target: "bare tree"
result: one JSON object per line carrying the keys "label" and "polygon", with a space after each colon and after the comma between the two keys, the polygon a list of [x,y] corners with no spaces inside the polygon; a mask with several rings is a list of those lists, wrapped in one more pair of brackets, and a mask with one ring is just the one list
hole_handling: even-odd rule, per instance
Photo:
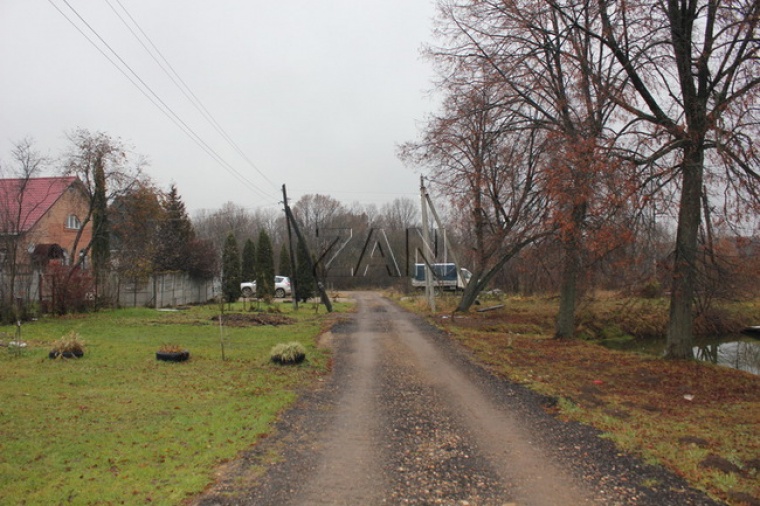
{"label": "bare tree", "polygon": [[[71,146],[65,157],[63,170],[65,175],[77,176],[83,185],[89,202],[88,211],[81,221],[81,225],[72,249],[73,261],[69,272],[73,273],[75,269],[79,268],[91,251],[93,244],[92,240],[87,244],[80,244],[82,233],[86,225],[92,221],[102,204],[98,203],[102,201],[107,205],[113,202],[115,198],[128,192],[140,179],[145,161],[140,157],[134,164],[130,161],[127,148],[123,142],[102,132],[92,133],[85,129],[75,129],[68,136]],[[109,231],[93,229],[92,238],[102,236]]]}
{"label": "bare tree", "polygon": [[547,234],[551,227],[548,223],[548,210],[541,170],[545,165],[546,147],[537,130],[530,131],[510,130],[510,124],[514,116],[498,104],[501,97],[497,86],[488,87],[481,82],[475,86],[457,86],[451,89],[444,104],[444,114],[429,121],[421,142],[405,144],[400,151],[402,158],[418,165],[431,167],[430,181],[449,198],[453,208],[463,214],[459,231],[475,261],[473,279],[468,285],[457,310],[467,311],[498,271],[525,246]]}
{"label": "bare tree", "polygon": [[338,220],[347,214],[347,210],[343,204],[330,196],[318,194],[305,194],[292,207],[294,216],[298,219],[302,227],[302,231],[309,241],[315,243],[310,245],[311,248],[317,246],[317,239],[320,228],[326,228],[339,226]]}
{"label": "bare tree", "polygon": [[[591,231],[589,224],[623,223],[620,218],[664,189],[680,195],[667,350],[668,358],[692,357],[693,302],[696,289],[698,238],[705,195],[724,195],[724,218],[756,213],[760,205],[758,158],[758,67],[760,4],[757,0],[643,0],[623,2],[580,0],[553,0],[545,2],[486,0],[457,2],[441,1],[439,32],[448,44],[434,53],[448,70],[446,84],[472,79],[485,64],[501,78],[504,104],[515,104],[513,112],[532,111],[522,118],[528,128],[542,128],[552,137],[556,152],[549,189],[555,204],[555,217],[566,253],[557,331],[559,337],[571,332],[575,281]],[[591,214],[605,208],[615,209],[613,216]],[[620,235],[607,232],[598,237],[616,238]]]}
{"label": "bare tree", "polygon": [[[559,14],[546,3],[522,1],[505,2],[496,0],[453,2],[440,0],[438,32],[445,44],[429,51],[441,68],[443,88],[460,95],[462,89],[480,90],[483,95],[482,105],[495,119],[496,128],[470,130],[475,142],[478,130],[488,134],[479,136],[491,143],[501,135],[519,133],[522,140],[542,149],[542,156],[537,167],[541,172],[542,189],[550,205],[546,227],[556,227],[564,249],[563,269],[556,337],[570,337],[573,333],[578,280],[583,270],[583,258],[591,240],[599,252],[596,225],[604,223],[602,217],[628,205],[626,201],[632,194],[630,169],[607,156],[613,133],[609,127],[616,105],[608,96],[609,72],[613,62],[611,52],[605,45],[586,34],[583,27],[599,22],[597,15],[570,19]],[[476,177],[483,172],[476,165],[484,161],[476,157],[468,160],[470,173]],[[476,231],[484,229],[483,217],[475,212],[472,222]],[[592,70],[597,79],[590,80]],[[476,208],[483,205],[475,200]]]}
{"label": "bare tree", "polygon": [[228,234],[232,233],[239,244],[244,244],[248,240],[256,241],[261,230],[266,230],[274,244],[279,244],[283,241],[280,227],[285,227],[284,222],[280,223],[278,219],[282,213],[279,209],[252,209],[228,201],[218,210],[202,210],[195,212],[192,218],[193,225],[198,237],[211,241],[220,256]]}
{"label": "bare tree", "polygon": [[3,282],[1,286],[2,292],[1,302],[4,319],[18,319],[22,310],[18,305],[17,289],[19,272],[21,268],[20,256],[26,253],[25,246],[30,240],[25,234],[31,216],[39,210],[34,203],[29,202],[30,196],[26,190],[31,179],[41,174],[49,164],[49,159],[36,151],[32,139],[26,138],[14,143],[11,153],[11,162],[9,166],[1,165],[0,170],[4,178],[11,178],[0,190],[0,269]]}
{"label": "bare tree", "polygon": [[379,216],[380,224],[387,229],[404,231],[407,229],[419,226],[420,217],[419,204],[413,199],[406,197],[396,198],[391,202],[383,204],[380,209]]}
{"label": "bare tree", "polygon": [[[615,80],[606,92],[624,114],[620,119],[620,147],[627,150],[629,158],[642,165],[667,167],[662,179],[678,186],[680,197],[666,354],[670,358],[691,358],[693,354],[693,306],[697,277],[698,238],[702,211],[702,198],[706,191],[731,196],[726,202],[735,204],[735,217],[747,212],[757,213],[760,206],[760,177],[758,148],[760,77],[758,73],[760,4],[757,0],[726,1],[718,0],[657,0],[626,2],[550,2],[557,12],[573,23],[580,13],[596,12],[600,21],[596,24],[582,27],[587,36],[599,41],[614,55],[616,65],[610,74]],[[599,77],[599,72],[589,72],[592,80]]]}

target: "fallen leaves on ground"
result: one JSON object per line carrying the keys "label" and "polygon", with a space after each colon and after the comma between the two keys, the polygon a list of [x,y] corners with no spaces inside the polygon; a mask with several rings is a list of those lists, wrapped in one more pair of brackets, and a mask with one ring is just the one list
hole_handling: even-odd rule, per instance
{"label": "fallen leaves on ground", "polygon": [[[611,350],[587,341],[553,339],[536,328],[541,326],[540,318],[500,311],[485,315],[471,314],[460,317],[436,317],[437,324],[475,353],[477,357],[496,373],[525,384],[538,391],[568,401],[549,408],[562,417],[592,424],[606,433],[625,451],[637,453],[649,460],[656,460],[692,483],[733,504],[744,504],[736,498],[760,497],[760,481],[757,466],[760,448],[757,432],[760,427],[760,377],[745,372],[697,361],[672,361],[636,353]],[[729,462],[736,467],[716,466],[716,462]]]}

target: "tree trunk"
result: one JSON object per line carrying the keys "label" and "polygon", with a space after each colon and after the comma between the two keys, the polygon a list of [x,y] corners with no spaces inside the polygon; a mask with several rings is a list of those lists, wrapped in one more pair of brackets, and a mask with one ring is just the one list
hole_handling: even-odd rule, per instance
{"label": "tree trunk", "polygon": [[577,296],[577,281],[580,268],[580,263],[578,247],[574,240],[565,245],[565,252],[560,291],[560,305],[556,321],[555,338],[559,339],[572,338],[575,330],[575,308]]}
{"label": "tree trunk", "polygon": [[563,233],[564,262],[560,290],[560,304],[555,326],[555,338],[559,339],[572,338],[575,331],[575,311],[577,296],[577,283],[581,268],[581,238],[586,216],[587,206],[584,201],[573,205],[570,229]]}
{"label": "tree trunk", "polygon": [[526,238],[519,242],[514,244],[506,251],[502,255],[493,267],[485,271],[479,268],[473,275],[472,279],[465,289],[461,300],[456,310],[458,312],[467,312],[475,302],[478,296],[491,280],[506,264],[510,260],[514,257],[524,248],[528,245],[536,242],[548,234],[548,232],[544,232]]}
{"label": "tree trunk", "polygon": [[466,286],[461,299],[456,309],[457,312],[465,312],[469,311],[470,307],[474,304],[481,290],[477,285],[479,284],[474,278],[471,283]]}
{"label": "tree trunk", "polygon": [[693,359],[693,302],[697,277],[696,262],[701,211],[701,196],[703,181],[703,152],[697,145],[686,149],[684,155],[682,186],[682,194],[680,203],[675,252],[675,258],[665,356],[670,359]]}

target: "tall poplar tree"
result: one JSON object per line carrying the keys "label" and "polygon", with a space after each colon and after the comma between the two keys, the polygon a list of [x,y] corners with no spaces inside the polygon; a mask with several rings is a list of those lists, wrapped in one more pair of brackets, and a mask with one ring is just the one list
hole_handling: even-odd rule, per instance
{"label": "tall poplar tree", "polygon": [[110,229],[108,217],[108,204],[106,194],[106,183],[103,154],[99,154],[94,162],[94,179],[95,187],[93,203],[92,258],[96,284],[96,292],[99,292],[103,285],[104,277],[108,271],[110,255]]}
{"label": "tall poplar tree", "polygon": [[255,247],[253,240],[249,238],[246,241],[243,248],[242,259],[242,282],[248,282],[256,279],[256,273],[255,266],[256,262]]}
{"label": "tall poplar tree", "polygon": [[223,267],[222,278],[222,288],[225,299],[229,303],[237,301],[241,295],[241,290],[240,286],[241,280],[241,259],[237,243],[234,234],[230,233],[227,238],[224,246],[222,263]]}
{"label": "tall poplar tree", "polygon": [[272,244],[266,230],[262,229],[259,234],[258,243],[256,250],[256,282],[257,280],[256,291],[258,296],[267,300],[274,298],[274,260]]}
{"label": "tall poplar tree", "polygon": [[305,302],[314,295],[316,288],[316,281],[309,260],[308,253],[302,242],[298,241],[297,251],[296,284],[297,292],[296,296],[298,300]]}

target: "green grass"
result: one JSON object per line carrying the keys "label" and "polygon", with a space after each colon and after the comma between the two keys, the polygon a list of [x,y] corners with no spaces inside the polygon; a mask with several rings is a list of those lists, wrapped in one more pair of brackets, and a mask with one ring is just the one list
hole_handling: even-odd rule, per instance
{"label": "green grass", "polygon": [[[325,324],[325,316],[304,309],[293,315],[284,304],[283,311],[298,321],[294,325],[224,328],[226,361],[222,361],[219,324],[210,320],[219,307],[198,307],[175,313],[136,308],[39,321],[22,326],[22,338],[30,344],[19,357],[0,350],[0,504],[175,504],[205,488],[212,481],[215,467],[250,446],[269,431],[278,413],[294,401],[296,388],[328,368],[328,353],[316,346],[316,337]],[[301,366],[284,368],[269,363],[269,353],[274,344],[298,340],[306,347],[307,359]],[[79,333],[87,346],[83,359],[48,359],[52,342],[71,331]],[[183,363],[159,362],[154,356],[158,348],[169,341],[189,349],[190,360]],[[345,310],[347,306],[336,303],[336,309]],[[14,328],[0,328],[11,335]]]}

